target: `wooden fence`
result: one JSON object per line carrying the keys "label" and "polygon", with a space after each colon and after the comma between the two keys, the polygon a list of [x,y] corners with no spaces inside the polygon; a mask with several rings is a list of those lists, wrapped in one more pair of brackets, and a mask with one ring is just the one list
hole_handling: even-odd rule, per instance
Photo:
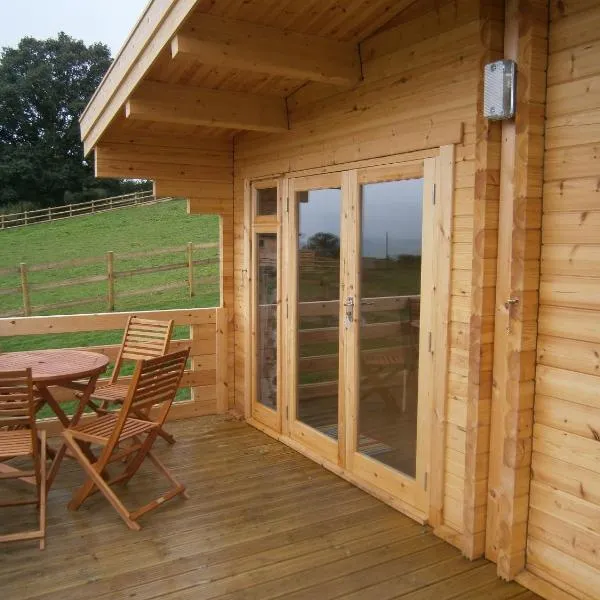
{"label": "wooden fence", "polygon": [[56,206],[17,213],[5,214],[0,214],[0,229],[4,229],[24,226],[78,216],[97,213],[125,207],[174,200],[169,197],[160,199],[153,195],[153,191],[141,191],[114,197],[99,199],[81,203]]}
{"label": "wooden fence", "polygon": [[[147,295],[187,287],[189,296],[193,298],[197,285],[218,284],[220,276],[199,278],[195,277],[194,267],[198,266],[219,265],[219,256],[200,259],[194,259],[194,251],[218,248],[219,243],[194,244],[190,242],[183,246],[164,248],[158,250],[119,254],[109,251],[106,255],[65,261],[32,265],[21,263],[19,267],[0,269],[0,276],[17,275],[21,284],[10,287],[0,287],[0,296],[21,295],[22,310],[2,313],[0,317],[21,316],[30,316],[37,313],[75,307],[98,302],[98,295],[50,304],[32,305],[31,293],[37,291],[47,291],[102,282],[106,282],[106,310],[110,312],[114,311],[117,298],[116,285],[117,280],[147,274],[178,270],[187,270],[187,277],[178,281],[149,288],[135,288],[118,294],[119,298]],[[31,283],[29,279],[30,273],[97,265],[105,264],[106,273],[90,275],[42,283]],[[117,269],[118,261],[160,256],[181,253],[183,256],[181,261],[153,266],[122,270]]]}
{"label": "wooden fence", "polygon": [[[173,340],[168,350],[175,351],[190,346],[190,360],[180,384],[180,389],[190,389],[190,400],[177,401],[168,416],[172,419],[184,418],[227,411],[228,407],[228,346],[227,309],[222,308],[150,311],[29,317],[20,317],[0,320],[0,351],[3,337],[22,337],[25,343],[28,336],[67,334],[86,332],[122,331],[129,316],[133,314],[150,319],[173,319],[176,326],[189,326],[189,333],[186,338]],[[114,361],[118,352],[119,344],[75,348],[104,354]],[[73,391],[57,388],[52,391],[59,402],[71,399]],[[107,381],[100,379],[99,386]]]}

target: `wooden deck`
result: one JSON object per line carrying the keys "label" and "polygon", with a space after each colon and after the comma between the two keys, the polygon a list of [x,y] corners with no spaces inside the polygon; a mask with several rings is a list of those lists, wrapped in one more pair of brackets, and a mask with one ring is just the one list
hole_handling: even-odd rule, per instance
{"label": "wooden deck", "polygon": [[[374,599],[447,600],[454,598],[531,600],[538,597],[515,584],[506,584],[495,578],[496,566],[481,560],[469,563],[459,552],[432,535],[428,528],[422,527],[295,452],[245,424],[225,417],[207,417],[170,424],[179,442],[171,448],[159,441],[157,450],[188,485],[190,500],[174,500],[140,521],[144,527],[139,534],[128,530],[102,496],[96,495],[75,514],[65,509],[70,492],[82,477],[75,464],[65,461],[49,497],[47,550],[41,553],[34,542],[0,546],[0,595],[3,600],[48,599],[165,599],[173,600],[230,599]],[[150,467],[143,467],[126,492],[131,499],[156,490],[157,481]],[[7,526],[6,513],[0,514],[0,525]]]}

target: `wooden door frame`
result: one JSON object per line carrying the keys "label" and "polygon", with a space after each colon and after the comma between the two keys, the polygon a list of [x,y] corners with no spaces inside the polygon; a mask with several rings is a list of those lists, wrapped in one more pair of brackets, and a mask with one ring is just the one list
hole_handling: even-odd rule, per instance
{"label": "wooden door frame", "polygon": [[[443,465],[445,458],[446,405],[448,374],[452,229],[454,194],[454,144],[431,149],[331,166],[300,172],[291,172],[280,176],[282,196],[282,243],[282,280],[283,287],[282,308],[287,312],[294,309],[289,302],[290,274],[294,272],[294,260],[289,251],[290,213],[288,186],[293,177],[309,177],[336,174],[340,178],[344,178],[343,172],[370,167],[385,169],[398,163],[422,163],[427,159],[436,159],[438,163],[436,183],[436,200],[435,225],[436,242],[439,248],[438,273],[440,279],[435,291],[438,309],[435,313],[438,334],[433,341],[441,349],[434,356],[436,374],[432,421],[431,464]],[[395,495],[350,472],[337,456],[332,460],[323,457],[291,436],[288,428],[289,420],[283,415],[281,431],[276,431],[252,417],[249,399],[246,393],[245,415],[248,423],[292,448],[370,494],[421,523],[430,522],[436,529],[436,533],[448,539],[454,539],[455,533],[446,534],[442,516],[445,478],[443,468],[431,469],[428,479],[430,502],[428,513],[414,509]],[[245,179],[245,248],[250,252],[251,196],[252,181],[260,182],[267,179]],[[290,339],[284,327],[282,340],[285,363],[290,360]],[[291,389],[290,379],[284,368],[281,379],[282,390],[286,393]],[[246,332],[246,348],[250,348],[249,326]],[[344,452],[348,433],[344,432],[343,440]],[[246,375],[249,370],[249,359],[246,363]],[[247,266],[247,279],[251,267]]]}
{"label": "wooden door frame", "polygon": [[[249,416],[277,432],[282,432],[282,367],[283,353],[281,348],[282,334],[282,271],[282,244],[281,225],[282,203],[282,183],[280,179],[272,178],[249,183],[247,205],[249,209],[249,251],[250,255],[249,266],[249,342],[248,346],[250,354],[249,359],[250,365]],[[276,297],[277,309],[277,388],[276,409],[274,410],[260,403],[258,399],[256,330],[258,301],[257,293],[258,253],[255,247],[256,239],[259,234],[273,234],[277,236],[277,293]],[[272,216],[259,216],[257,209],[257,198],[259,189],[277,188],[277,214]]]}

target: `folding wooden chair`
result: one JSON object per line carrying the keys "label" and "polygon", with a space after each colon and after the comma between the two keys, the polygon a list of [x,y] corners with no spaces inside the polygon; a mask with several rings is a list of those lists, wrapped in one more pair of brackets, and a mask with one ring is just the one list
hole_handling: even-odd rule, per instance
{"label": "folding wooden chair", "polygon": [[[71,427],[63,431],[65,441],[89,478],[73,495],[68,509],[77,510],[87,497],[97,490],[102,492],[131,530],[139,530],[140,526],[136,521],[142,515],[156,508],[166,501],[180,494],[186,497],[185,486],[178,482],[153,453],[151,449],[166,418],[177,391],[189,354],[189,349],[138,362],[130,385],[121,409],[117,412],[108,413],[84,424]],[[131,511],[126,508],[111,487],[117,483],[127,483],[139,469],[146,456],[173,486],[158,498],[143,506]],[[102,475],[109,464],[116,461],[123,466],[122,473],[106,481]],[[98,445],[102,447],[98,460],[92,463],[80,445]],[[156,413],[154,418],[150,410],[154,405]]]}
{"label": "folding wooden chair", "polygon": [[22,371],[0,372],[0,461],[4,462],[13,458],[31,457],[34,469],[26,471],[12,468],[0,471],[0,480],[33,478],[36,485],[36,499],[8,501],[0,503],[0,507],[28,505],[36,504],[39,508],[39,530],[0,535],[1,542],[39,539],[40,550],[45,548],[46,518],[46,435],[43,430],[38,438],[35,419],[36,406],[30,369]]}
{"label": "folding wooden chair", "polygon": [[[108,384],[97,388],[91,396],[91,408],[100,415],[106,413],[111,404],[122,404],[127,394],[129,386],[125,383],[119,382],[119,378],[124,361],[139,361],[162,356],[166,354],[172,333],[174,322],[173,320],[164,321],[143,319],[135,316],[130,316],[127,322],[120,350],[110,379]],[[158,434],[171,444],[175,443],[174,437],[162,428]],[[93,401],[100,402],[99,408]]]}

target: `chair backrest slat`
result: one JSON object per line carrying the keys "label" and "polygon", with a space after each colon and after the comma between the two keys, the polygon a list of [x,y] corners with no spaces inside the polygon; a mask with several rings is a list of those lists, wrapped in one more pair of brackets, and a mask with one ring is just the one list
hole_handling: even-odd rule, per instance
{"label": "chair backrest slat", "polygon": [[0,428],[4,428],[18,426],[25,426],[35,430],[35,409],[33,393],[33,385],[31,375],[31,369],[19,371],[0,371]]}
{"label": "chair backrest slat", "polygon": [[111,378],[111,383],[115,383],[119,377],[122,364],[124,360],[140,361],[162,356],[167,352],[173,329],[174,324],[173,320],[164,321],[144,319],[136,316],[130,316],[127,322],[121,346]]}
{"label": "chair backrest slat", "polygon": [[154,406],[160,405],[157,416],[151,420],[162,425],[178,390],[189,356],[190,348],[152,359],[140,361],[137,365],[127,396],[122,409],[127,416],[133,416]]}

